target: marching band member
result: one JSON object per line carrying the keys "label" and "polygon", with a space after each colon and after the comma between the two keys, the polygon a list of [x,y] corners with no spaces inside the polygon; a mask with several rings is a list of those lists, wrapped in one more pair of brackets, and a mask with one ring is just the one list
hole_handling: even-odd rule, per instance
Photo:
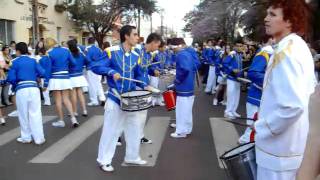
{"label": "marching band member", "polygon": [[197,52],[191,52],[189,47],[187,50],[184,40],[181,38],[172,38],[172,45],[174,45],[174,51],[177,51],[176,58],[176,77],[174,81],[174,84],[177,96],[176,105],[176,129],[174,133],[171,133],[171,137],[176,138],[183,138],[187,137],[187,135],[191,134],[193,126],[193,116],[192,112],[194,100],[194,83],[196,72],[200,64],[193,56]]}
{"label": "marching band member", "polygon": [[[270,38],[269,40],[261,50],[256,54],[250,67],[248,71],[248,78],[251,82],[247,95],[247,101],[246,106],[247,118],[249,118],[253,119],[255,114],[256,113],[257,113],[259,109],[262,92],[262,89],[265,72],[269,59],[273,52],[272,46],[272,39]],[[245,132],[240,138],[238,142],[242,144],[250,142],[250,135],[252,131],[249,127],[245,130]],[[247,121],[247,125],[252,125],[254,121],[248,120]]]}
{"label": "marching band member", "polygon": [[239,78],[242,74],[242,57],[240,53],[242,45],[242,40],[241,42],[240,40],[236,42],[236,45],[235,50],[230,52],[230,53],[223,62],[223,68],[227,75],[227,103],[224,116],[228,118],[233,119],[240,116],[236,111],[238,107],[240,99],[240,83],[237,79],[238,76]]}
{"label": "marching band member", "polygon": [[83,75],[83,67],[89,65],[89,62],[90,63],[86,57],[79,49],[75,40],[69,40],[67,43],[68,47],[72,54],[72,55],[76,62],[75,66],[71,65],[70,70],[70,78],[72,86],[71,99],[72,103],[73,111],[76,116],[78,115],[77,110],[77,98],[79,98],[81,107],[82,107],[82,116],[87,116],[87,112],[85,100],[82,89],[83,87],[87,87],[88,85],[87,81]]}
{"label": "marching band member", "polygon": [[97,161],[100,165],[103,171],[112,172],[114,169],[111,164],[115,151],[118,138],[123,132],[126,140],[126,154],[124,160],[125,163],[139,165],[143,165],[147,163],[147,161],[141,159],[139,152],[140,151],[141,121],[139,114],[141,112],[128,112],[120,110],[120,94],[130,91],[135,90],[137,85],[142,88],[149,89],[149,87],[141,83],[137,83],[123,79],[120,77],[133,78],[142,80],[142,70],[141,70],[139,54],[132,50],[138,40],[137,32],[135,27],[126,25],[121,28],[120,33],[121,45],[117,46],[113,46],[107,49],[104,54],[98,62],[93,63],[91,70],[95,73],[106,76],[107,78],[109,88],[107,96],[107,101],[105,105],[104,123],[100,141],[99,144],[99,149]]}
{"label": "marching band member", "polygon": [[77,127],[79,124],[73,112],[72,105],[70,99],[69,94],[72,89],[69,72],[70,65],[75,65],[76,63],[68,49],[57,44],[55,40],[51,38],[47,38],[45,41],[45,46],[48,47],[48,55],[50,62],[46,68],[46,71],[50,72],[50,77],[46,79],[45,87],[48,87],[49,91],[53,91],[56,107],[57,112],[59,117],[58,121],[52,123],[52,126],[57,127],[65,127],[65,123],[63,119],[63,114],[62,105],[62,101],[71,117],[71,122],[73,127]]}
{"label": "marching band member", "polygon": [[16,45],[16,54],[18,57],[13,60],[12,65],[9,70],[7,80],[13,87],[16,94],[16,104],[18,112],[18,117],[20,125],[21,132],[21,136],[17,140],[18,142],[23,143],[31,143],[33,139],[36,145],[42,145],[45,141],[43,130],[40,92],[38,87],[37,80],[38,76],[44,76],[45,72],[43,68],[37,63],[35,59],[28,57],[28,48],[27,43],[21,42]]}
{"label": "marching band member", "polygon": [[300,167],[305,149],[309,126],[308,107],[310,95],[314,92],[315,86],[314,62],[310,51],[305,41],[298,35],[307,35],[308,17],[309,12],[305,0],[271,0],[265,20],[266,33],[274,38],[277,44],[275,48],[266,70],[258,119],[253,126],[256,132],[255,136],[257,171],[257,180],[295,180],[297,171]]}
{"label": "marching band member", "polygon": [[[140,64],[142,71],[143,82],[145,82],[145,84],[150,85],[153,87],[158,88],[160,71],[157,68],[158,64],[154,64],[154,65],[151,63],[157,63],[152,52],[158,50],[159,46],[160,45],[162,40],[160,35],[159,35],[155,33],[151,33],[147,38],[146,44],[140,47],[143,49],[137,49],[136,47],[136,51],[140,54],[141,64]],[[148,144],[152,143],[152,141],[146,138],[145,137],[143,131],[145,124],[147,116],[147,110],[139,111],[139,115],[141,120],[141,143]],[[153,101],[155,104],[154,100]]]}
{"label": "marching band member", "polygon": [[[89,84],[88,88],[89,92],[90,101],[88,104],[88,106],[95,106],[99,105],[98,101],[98,97],[102,104],[106,100],[101,82],[101,75],[96,75],[98,74],[93,73],[89,66],[88,70],[87,71],[87,79]],[[85,53],[88,60],[90,63],[97,61],[102,55],[100,48],[95,45],[95,39],[92,37],[91,36],[88,40],[89,46],[86,48]]]}
{"label": "marching band member", "polygon": [[209,69],[207,82],[205,90],[205,93],[209,93],[213,94],[215,93],[216,83],[217,77],[216,76],[214,63],[215,57],[215,53],[216,49],[213,47],[213,43],[212,40],[209,40],[207,41],[208,47],[206,51],[206,59],[209,64]]}
{"label": "marching band member", "polygon": [[226,76],[224,72],[223,65],[222,66],[224,58],[230,53],[230,46],[226,46],[222,48],[224,49],[217,50],[216,53],[216,58],[217,56],[215,63],[215,70],[217,78],[217,80],[218,84],[216,88],[216,92],[213,99],[213,105],[218,105],[218,99],[221,94],[224,96],[225,92],[224,94],[226,83]]}

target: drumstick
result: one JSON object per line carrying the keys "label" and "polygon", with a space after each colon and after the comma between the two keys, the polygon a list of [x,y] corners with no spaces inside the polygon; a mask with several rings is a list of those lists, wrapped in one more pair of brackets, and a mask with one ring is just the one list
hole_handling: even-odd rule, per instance
{"label": "drumstick", "polygon": [[120,78],[126,80],[127,80],[135,82],[140,83],[147,85],[146,83],[142,81],[129,78],[123,77]]}
{"label": "drumstick", "polygon": [[244,71],[250,68],[250,66],[245,68],[244,68],[241,70],[239,71]]}

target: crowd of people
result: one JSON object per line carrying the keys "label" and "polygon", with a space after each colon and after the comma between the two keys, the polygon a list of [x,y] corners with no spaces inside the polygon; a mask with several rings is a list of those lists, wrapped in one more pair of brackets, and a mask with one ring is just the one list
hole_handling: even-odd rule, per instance
{"label": "crowd of people", "polygon": [[[152,33],[148,36],[145,43],[140,43],[136,28],[127,24],[120,29],[120,44],[112,46],[107,42],[100,48],[93,37],[89,38],[87,48],[79,44],[74,38],[59,45],[53,38],[40,39],[33,52],[25,42],[12,43],[8,46],[3,46],[0,60],[1,108],[12,105],[17,107],[16,113],[20,122],[21,134],[17,141],[21,143],[34,143],[40,145],[46,142],[42,124],[41,97],[45,106],[52,105],[51,95],[53,96],[55,106],[59,119],[52,123],[52,127],[61,128],[66,126],[63,111],[63,106],[67,109],[71,124],[75,128],[81,125],[77,119],[79,102],[82,116],[88,116],[87,106],[104,105],[104,123],[98,149],[97,161],[103,171],[110,172],[114,171],[112,161],[117,145],[121,144],[122,132],[126,140],[126,153],[124,159],[126,164],[143,165],[148,162],[140,158],[140,143],[153,143],[143,133],[147,116],[147,110],[128,112],[121,109],[121,94],[138,90],[143,90],[159,94],[159,76],[167,69],[175,69],[175,79],[167,88],[176,91],[176,123],[170,125],[176,132],[169,134],[173,138],[187,138],[192,132],[193,125],[192,112],[195,96],[195,85],[198,69],[203,76],[204,92],[213,95],[212,102],[213,106],[225,105],[224,117],[235,121],[242,116],[237,111],[240,101],[241,89],[246,90],[246,118],[248,127],[238,141],[240,145],[255,141],[256,161],[258,166],[257,179],[295,180],[302,161],[307,140],[309,125],[308,108],[310,95],[314,92],[317,80],[315,74],[320,71],[320,55],[301,38],[307,34],[307,24],[299,20],[306,18],[305,1],[295,0],[298,6],[287,7],[287,0],[275,1],[270,3],[265,20],[267,38],[259,45],[248,45],[240,39],[233,43],[226,43],[221,39],[209,39],[201,46],[187,46],[183,38],[171,38],[165,43],[160,35]],[[153,96],[152,105],[165,105],[161,96]],[[102,85],[103,77],[107,83],[107,90],[105,93]],[[90,103],[86,103],[84,93],[88,90]],[[0,108],[0,124],[6,123]],[[289,16],[294,11],[299,18]]]}

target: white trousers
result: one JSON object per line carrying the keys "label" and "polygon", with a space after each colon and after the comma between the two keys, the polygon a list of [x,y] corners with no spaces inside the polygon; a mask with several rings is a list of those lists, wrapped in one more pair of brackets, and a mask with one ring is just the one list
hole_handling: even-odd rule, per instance
{"label": "white trousers", "polygon": [[[159,84],[160,80],[159,77],[151,76],[150,77],[150,83],[149,83],[151,86],[156,88],[159,89]],[[153,104],[158,104],[158,105],[162,103],[163,102],[162,95],[156,95],[158,96],[153,96]]]}
{"label": "white trousers", "polygon": [[210,66],[209,69],[207,82],[205,90],[206,93],[214,92],[216,87],[216,81],[217,79],[215,71],[215,66]]}
{"label": "white trousers", "polygon": [[98,96],[100,101],[104,101],[106,100],[102,86],[101,81],[101,75],[98,75],[94,73],[90,70],[88,70],[87,73],[87,78],[89,86],[88,88],[89,92],[90,102],[98,104]]}
{"label": "white trousers", "polygon": [[240,83],[238,82],[227,79],[227,103],[225,113],[231,114],[235,112],[236,112],[237,109],[239,104],[240,96]]}
{"label": "white trousers", "polygon": [[258,165],[257,172],[257,180],[295,180],[296,178],[296,176],[297,170],[285,171],[275,171],[264,168]]}
{"label": "white trousers", "polygon": [[97,160],[100,165],[104,165],[111,164],[115,151],[118,138],[124,132],[125,139],[126,143],[126,148],[125,161],[136,160],[141,160],[139,153],[140,149],[141,121],[138,116],[139,112],[128,112],[122,111],[117,103],[112,100],[108,99],[105,106],[104,123],[100,140],[99,145],[98,156]]}
{"label": "white trousers", "polygon": [[[247,118],[253,118],[256,112],[258,112],[259,108],[258,106],[252,104],[247,102],[246,104]],[[240,137],[243,142],[250,142],[250,135],[252,131],[252,129],[248,127],[247,127],[243,135]],[[249,125],[253,125],[253,121],[249,120],[247,120],[247,124]]]}
{"label": "white trousers", "polygon": [[37,143],[41,143],[44,139],[43,125],[42,120],[41,105],[41,101],[40,90],[36,87],[28,87],[30,88],[25,88],[21,89],[16,92],[16,104],[18,112],[18,117],[20,125],[21,133],[21,138],[25,140],[32,140],[32,137],[36,144]]}
{"label": "white trousers", "polygon": [[193,114],[192,112],[194,100],[194,96],[185,97],[181,96],[177,96],[176,109],[175,111],[176,115],[176,133],[179,134],[189,134],[192,132],[193,124]]}
{"label": "white trousers", "polygon": [[147,114],[148,110],[142,110],[144,111],[140,111],[136,112],[138,113],[138,118],[140,122],[140,139],[146,136],[144,134],[145,123],[146,125]]}

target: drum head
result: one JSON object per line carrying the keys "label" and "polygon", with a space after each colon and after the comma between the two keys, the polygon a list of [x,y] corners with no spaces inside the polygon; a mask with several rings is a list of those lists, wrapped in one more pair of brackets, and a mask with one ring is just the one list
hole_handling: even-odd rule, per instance
{"label": "drum head", "polygon": [[135,97],[139,97],[149,95],[151,94],[151,92],[143,90],[138,90],[136,91],[132,91],[121,94],[121,97],[126,98]]}
{"label": "drum head", "polygon": [[250,143],[244,144],[237,147],[228,151],[221,156],[221,159],[228,159],[234,157],[238,155],[246,152],[252,149],[253,147],[254,149],[255,143],[251,142]]}

